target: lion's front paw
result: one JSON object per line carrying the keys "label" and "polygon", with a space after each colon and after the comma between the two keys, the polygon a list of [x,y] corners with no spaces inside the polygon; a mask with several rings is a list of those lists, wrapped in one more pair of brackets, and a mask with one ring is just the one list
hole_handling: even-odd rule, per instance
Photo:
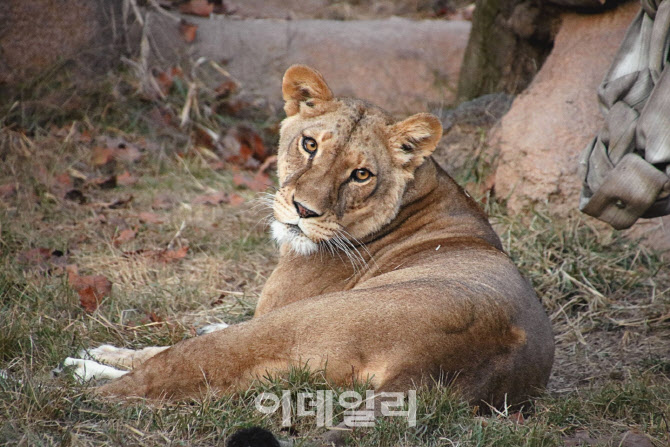
{"label": "lion's front paw", "polygon": [[123,348],[118,348],[111,345],[102,345],[96,348],[84,350],[79,353],[79,357],[86,359],[93,360],[115,367],[125,369],[132,369],[159,353],[169,348],[167,347],[148,347],[138,350]]}
{"label": "lion's front paw", "polygon": [[72,372],[73,376],[81,382],[86,382],[95,379],[115,379],[128,373],[128,371],[119,370],[109,366],[103,365],[92,360],[71,358],[69,357],[64,360],[63,365],[64,367],[73,366]]}
{"label": "lion's front paw", "polygon": [[126,369],[130,369],[132,366],[132,360],[136,351],[131,349],[120,348],[110,345],[103,345],[92,349],[84,349],[79,352],[78,356],[83,359],[92,360],[112,366]]}

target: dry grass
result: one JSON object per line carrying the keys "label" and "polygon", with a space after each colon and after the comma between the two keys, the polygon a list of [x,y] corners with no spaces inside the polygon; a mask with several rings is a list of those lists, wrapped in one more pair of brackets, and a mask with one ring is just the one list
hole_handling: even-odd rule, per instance
{"label": "dry grass", "polygon": [[[210,321],[236,322],[249,318],[276,256],[261,221],[266,211],[253,203],[254,193],[234,186],[229,170],[213,170],[208,157],[190,150],[193,129],[165,131],[147,118],[157,103],[178,113],[184,104],[184,92],[154,102],[138,95],[131,75],[114,73],[96,93],[83,98],[89,107],[75,113],[63,111],[50,116],[25,96],[17,106],[0,109],[0,185],[14,184],[16,193],[0,195],[0,368],[8,374],[0,379],[0,445],[210,445],[221,443],[233,429],[260,424],[301,445],[310,445],[319,432],[311,419],[300,420],[290,433],[281,431],[279,416],[266,417],[254,410],[253,399],[262,391],[288,388],[292,391],[330,389],[320,373],[297,369],[283,377],[270,378],[238,396],[209,396],[199,401],[158,405],[139,402],[123,404],[99,400],[66,376],[51,379],[50,370],[79,349],[105,343],[134,347],[167,344],[192,336],[195,328]],[[635,430],[647,435],[655,445],[668,445],[668,416],[670,412],[670,279],[662,256],[576,215],[558,220],[537,209],[524,217],[507,215],[503,206],[490,199],[485,203],[509,253],[533,284],[552,318],[557,342],[557,362],[548,393],[526,410],[524,420],[504,412],[481,418],[445,387],[419,391],[419,424],[414,429],[398,418],[379,419],[375,428],[355,432],[351,443],[362,446],[436,445],[551,446],[586,437],[601,445],[619,445],[622,434]],[[102,274],[113,282],[113,292],[92,315],[83,311],[63,269],[65,263],[78,265],[80,274]],[[141,160],[100,167],[90,162],[96,136],[120,137],[144,150]],[[194,197],[211,191],[235,191],[247,200],[242,206],[195,204]],[[101,189],[88,180],[126,169],[139,179],[135,185]],[[186,257],[165,263],[132,252],[189,246]],[[84,205],[64,198],[61,177],[64,172],[88,200]],[[202,116],[200,123],[220,132],[236,122],[231,116]],[[64,256],[40,262],[24,258],[28,250],[42,247],[62,252]],[[135,230],[137,235],[124,243],[114,243],[122,230]],[[276,117],[262,120],[255,116],[251,123],[268,131]],[[133,195],[131,201],[116,209],[100,205]],[[477,182],[484,178],[486,163],[474,159]],[[140,217],[141,212],[152,212],[161,223],[148,222]]]}

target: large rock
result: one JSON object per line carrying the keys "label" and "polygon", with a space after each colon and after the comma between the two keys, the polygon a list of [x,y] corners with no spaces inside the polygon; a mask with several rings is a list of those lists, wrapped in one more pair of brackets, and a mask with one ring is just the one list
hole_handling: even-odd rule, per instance
{"label": "large rock", "polygon": [[316,20],[243,20],[220,17],[204,18],[184,17],[197,26],[197,37],[189,45],[179,36],[179,24],[164,15],[153,13],[148,16],[150,42],[154,45],[154,63],[166,67],[204,56],[212,60],[225,63],[226,70],[241,83],[244,89],[262,97],[280,101],[281,77],[288,66],[297,63],[309,64],[321,71],[336,94],[354,96],[366,99],[395,113],[402,114],[425,110],[432,106],[453,102],[463,53],[467,44],[470,23],[463,21],[414,21],[395,17],[391,19],[352,21]]}
{"label": "large rock", "polygon": [[529,204],[548,202],[558,214],[577,207],[581,183],[577,176],[578,157],[582,150],[598,131],[604,121],[598,107],[596,92],[623,38],[625,31],[639,8],[638,2],[624,4],[606,13],[586,15],[571,13],[564,14],[562,25],[555,39],[554,48],[528,89],[516,98],[511,108],[491,136],[490,142],[501,150],[496,175],[496,195],[508,198],[508,206],[514,212]]}
{"label": "large rock", "polygon": [[93,67],[102,68],[116,62],[115,45],[120,38],[122,27],[120,20],[121,0],[96,0],[85,2],[73,0],[0,0],[0,86],[4,84],[10,86],[27,81],[32,76],[54,65],[72,60],[76,60],[89,68]]}
{"label": "large rock", "polygon": [[424,17],[434,15],[434,6],[436,2],[430,1],[402,1],[384,0],[362,1],[304,0],[226,0],[225,4],[227,9],[237,17],[250,18],[306,19],[333,19],[337,20],[368,19],[387,17],[394,15],[412,17]]}

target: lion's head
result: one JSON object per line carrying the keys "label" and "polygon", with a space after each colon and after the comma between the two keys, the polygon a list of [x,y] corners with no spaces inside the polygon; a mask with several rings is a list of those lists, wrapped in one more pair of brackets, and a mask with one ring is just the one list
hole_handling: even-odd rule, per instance
{"label": "lion's head", "polygon": [[275,220],[272,224],[272,235],[279,244],[287,244],[294,252],[306,255],[316,252],[321,247],[344,249],[374,233],[393,220],[399,210],[406,187],[413,178],[415,171],[434,150],[442,134],[442,127],[437,117],[426,113],[417,114],[397,123],[384,111],[361,100],[334,97],[321,74],[306,66],[294,65],[284,75],[282,89],[287,117],[281,125],[278,160],[279,189],[275,195],[273,207]]}

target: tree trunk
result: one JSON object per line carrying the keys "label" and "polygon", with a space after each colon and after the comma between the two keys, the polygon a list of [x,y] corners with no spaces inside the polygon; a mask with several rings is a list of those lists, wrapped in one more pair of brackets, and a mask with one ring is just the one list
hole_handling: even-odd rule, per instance
{"label": "tree trunk", "polygon": [[543,63],[553,46],[553,40],[559,25],[559,8],[541,1],[527,0],[477,0],[470,37],[460,74],[458,92],[460,101],[472,99],[492,92],[519,93],[528,85]]}

